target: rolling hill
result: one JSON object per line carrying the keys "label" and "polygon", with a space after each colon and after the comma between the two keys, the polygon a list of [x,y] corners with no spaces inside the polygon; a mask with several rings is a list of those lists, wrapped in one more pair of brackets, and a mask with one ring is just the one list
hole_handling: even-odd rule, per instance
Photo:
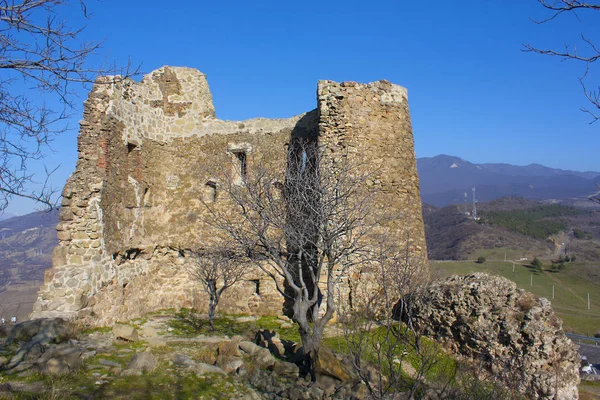
{"label": "rolling hill", "polygon": [[441,207],[451,204],[461,204],[465,202],[465,193],[467,193],[467,203],[472,201],[471,188],[476,187],[476,196],[479,201],[488,201],[503,197],[516,196],[538,201],[552,199],[556,200],[583,199],[597,192],[596,183],[600,183],[600,172],[588,171],[582,172],[549,168],[538,164],[533,164],[526,166],[516,166],[508,164],[475,164],[454,156],[440,155],[434,157],[418,158],[417,163],[421,187],[421,195],[423,202],[436,206]]}
{"label": "rolling hill", "polygon": [[[545,204],[521,198],[511,197],[478,204],[479,221],[475,221],[467,215],[463,205],[453,205],[437,209],[424,204],[424,218],[429,257],[438,260],[460,260],[476,258],[483,250],[486,255],[495,250],[510,251],[513,258],[539,256],[552,258],[563,243],[567,242],[566,251],[577,256],[581,260],[600,260],[600,212],[553,204]],[[581,232],[578,238],[574,230]]]}

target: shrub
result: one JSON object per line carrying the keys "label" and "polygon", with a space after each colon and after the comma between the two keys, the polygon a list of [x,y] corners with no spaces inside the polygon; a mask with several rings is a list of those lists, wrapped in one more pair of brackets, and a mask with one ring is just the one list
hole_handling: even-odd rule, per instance
{"label": "shrub", "polygon": [[476,261],[477,263],[481,264],[486,262],[486,258],[481,256],[482,257],[479,257]]}
{"label": "shrub", "polygon": [[541,271],[542,269],[543,264],[542,263],[537,257],[534,257],[533,262],[532,260],[531,266],[538,271]]}
{"label": "shrub", "polygon": [[554,271],[558,271],[562,270],[565,266],[563,262],[557,262],[559,263],[553,262],[551,267]]}

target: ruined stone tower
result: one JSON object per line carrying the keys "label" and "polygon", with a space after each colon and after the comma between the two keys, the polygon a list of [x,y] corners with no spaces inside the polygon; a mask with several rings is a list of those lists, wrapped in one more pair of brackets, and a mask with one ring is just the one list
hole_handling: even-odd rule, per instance
{"label": "ruined stone tower", "polygon": [[[47,271],[34,308],[33,317],[58,316],[81,319],[99,325],[141,316],[147,312],[164,308],[201,307],[207,302],[186,271],[183,249],[193,248],[214,236],[204,202],[218,202],[220,193],[216,172],[237,163],[250,164],[259,162],[275,170],[286,169],[287,146],[294,136],[316,137],[334,154],[342,150],[376,171],[366,185],[377,190],[373,206],[393,210],[401,218],[385,227],[390,236],[407,247],[416,258],[425,258],[426,252],[416,162],[406,89],[384,81],[365,83],[320,81],[317,88],[318,109],[289,119],[253,119],[241,122],[217,120],[206,76],[193,68],[163,67],[149,74],[139,83],[129,80],[112,83],[106,80],[95,85],[86,102],[78,142],[79,156],[76,169],[64,188],[60,222],[57,227],[59,243],[53,254],[53,267]],[[225,294],[220,306],[222,312],[258,314],[280,314],[283,301],[270,278],[258,272]],[[427,277],[428,271],[424,262],[421,274]]]}

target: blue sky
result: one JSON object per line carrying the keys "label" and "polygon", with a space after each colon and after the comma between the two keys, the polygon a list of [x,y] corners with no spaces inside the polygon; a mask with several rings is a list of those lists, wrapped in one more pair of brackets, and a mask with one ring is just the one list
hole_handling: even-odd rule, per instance
{"label": "blue sky", "polygon": [[[103,52],[94,62],[107,58],[122,64],[129,58],[147,73],[165,64],[194,67],[207,74],[219,118],[237,120],[255,117],[287,117],[316,108],[316,82],[321,79],[366,82],[385,79],[408,88],[417,157],[433,156],[441,153],[459,156],[472,162],[505,162],[520,165],[538,163],[552,167],[581,170],[599,170],[600,122],[589,126],[590,117],[578,110],[587,104],[577,79],[584,71],[585,66],[520,51],[524,43],[561,49],[567,44],[580,43],[579,34],[583,33],[600,43],[598,26],[600,15],[579,14],[580,20],[569,14],[544,25],[534,24],[530,18],[542,19],[548,15],[535,0],[393,1],[331,1],[277,2],[218,1],[206,2],[186,0],[171,2],[148,0],[88,0],[87,7],[92,16],[82,37],[91,40],[104,39]],[[79,108],[70,124],[74,129],[56,140],[46,162],[51,166],[61,164],[54,184],[61,187],[75,166],[77,123],[82,114]],[[31,211],[34,206],[16,199],[6,212],[18,214]],[[65,18],[78,24],[77,7],[65,12]],[[592,70],[590,84],[594,83]]]}

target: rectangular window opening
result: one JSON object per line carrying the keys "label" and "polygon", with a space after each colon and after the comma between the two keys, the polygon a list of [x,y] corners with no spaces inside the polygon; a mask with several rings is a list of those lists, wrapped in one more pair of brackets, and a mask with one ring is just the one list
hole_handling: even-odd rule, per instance
{"label": "rectangular window opening", "polygon": [[208,181],[205,185],[205,191],[204,200],[209,203],[213,203],[217,201],[217,186],[216,182],[212,181]]}
{"label": "rectangular window opening", "polygon": [[252,280],[249,282],[251,282],[255,285],[254,292],[256,294],[260,296],[260,280]]}
{"label": "rectangular window opening", "polygon": [[246,181],[247,167],[247,156],[245,151],[236,151],[232,154],[234,154],[238,162],[237,169],[239,173],[239,177],[241,182],[243,183]]}

